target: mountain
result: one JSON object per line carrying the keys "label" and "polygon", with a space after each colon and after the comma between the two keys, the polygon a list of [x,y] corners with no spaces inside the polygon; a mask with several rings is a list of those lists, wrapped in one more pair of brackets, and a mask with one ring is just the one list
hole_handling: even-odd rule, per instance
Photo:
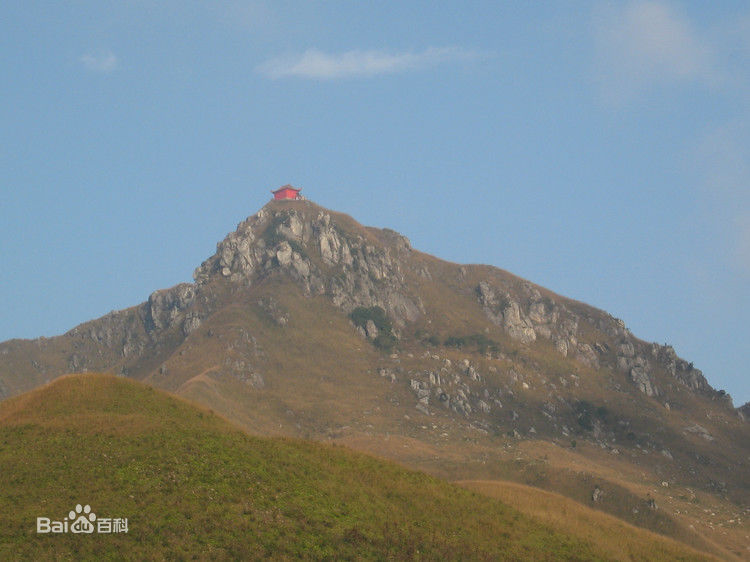
{"label": "mountain", "polygon": [[[127,558],[134,559],[182,558],[239,559],[255,558],[424,559],[473,559],[598,560],[626,557],[605,531],[615,528],[629,537],[629,556],[692,560],[704,559],[699,553],[682,545],[589,513],[594,534],[558,531],[501,503],[427,475],[339,447],[287,439],[253,438],[215,415],[145,385],[118,377],[92,374],[64,377],[49,385],[0,404],[0,481],[5,492],[0,501],[0,557],[7,559]],[[91,535],[36,533],[67,517],[70,524],[82,514],[91,519]],[[127,531],[102,533],[114,519],[127,520]],[[454,524],[461,520],[460,534]]]}
{"label": "mountain", "polygon": [[195,270],[194,282],[154,292],[145,303],[81,325],[59,337],[0,343],[0,393],[8,398],[70,372],[104,371],[137,379],[205,405],[255,434],[303,437],[343,444],[454,480],[512,480],[552,491],[708,551],[746,554],[750,497],[750,427],[726,393],[712,389],[702,373],[668,346],[640,341],[621,321],[600,310],[561,296],[492,266],[452,264],[413,249],[406,237],[390,230],[364,227],[349,217],[304,201],[272,201],[218,244],[217,251]]}

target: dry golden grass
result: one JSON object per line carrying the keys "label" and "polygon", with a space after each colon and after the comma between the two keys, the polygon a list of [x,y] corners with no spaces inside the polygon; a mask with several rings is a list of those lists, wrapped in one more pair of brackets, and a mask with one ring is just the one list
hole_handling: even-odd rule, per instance
{"label": "dry golden grass", "polygon": [[599,511],[588,508],[561,495],[516,483],[496,481],[469,481],[457,482],[462,486],[490,497],[497,498],[523,512],[557,529],[588,541],[595,542],[600,551],[607,559],[621,561],[644,560],[719,560],[708,553],[700,552],[674,540],[628,524],[619,519]]}

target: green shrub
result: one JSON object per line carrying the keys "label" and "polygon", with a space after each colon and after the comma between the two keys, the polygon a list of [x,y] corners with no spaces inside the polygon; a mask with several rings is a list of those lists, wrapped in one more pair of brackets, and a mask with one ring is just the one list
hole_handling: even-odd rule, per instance
{"label": "green shrub", "polygon": [[575,409],[577,421],[582,428],[589,431],[593,429],[593,423],[592,416],[593,406],[585,400],[581,400],[576,405]]}
{"label": "green shrub", "polygon": [[387,334],[380,332],[377,337],[373,340],[373,344],[380,349],[387,350],[392,349],[395,345],[396,339],[393,335],[389,333]]}
{"label": "green shrub", "polygon": [[484,354],[488,352],[498,353],[500,348],[498,343],[482,334],[474,334],[466,336],[450,336],[445,339],[444,344],[447,347],[454,347],[460,349],[471,346],[473,346],[479,353]]}
{"label": "green shrub", "polygon": [[380,349],[389,350],[395,345],[396,339],[392,332],[392,324],[385,311],[378,305],[373,307],[356,307],[349,315],[349,317],[355,325],[364,329],[368,321],[372,320],[378,331],[378,336],[373,340],[373,344]]}
{"label": "green shrub", "polygon": [[445,347],[453,347],[461,349],[467,344],[467,337],[449,336],[444,342]]}

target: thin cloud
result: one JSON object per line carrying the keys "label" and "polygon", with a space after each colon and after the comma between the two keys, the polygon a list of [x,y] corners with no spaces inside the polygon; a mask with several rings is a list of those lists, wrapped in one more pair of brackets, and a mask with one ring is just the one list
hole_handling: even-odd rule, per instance
{"label": "thin cloud", "polygon": [[299,55],[271,59],[258,66],[257,71],[273,79],[292,77],[315,79],[334,79],[348,77],[370,77],[385,74],[391,74],[435,66],[440,64],[470,60],[478,57],[479,53],[455,47],[433,47],[420,52],[410,52],[392,53],[374,50],[365,51],[355,50],[337,54],[330,54],[312,48]]}
{"label": "thin cloud", "polygon": [[88,53],[81,56],[80,61],[84,67],[93,72],[105,73],[109,73],[115,70],[118,63],[118,59],[110,50],[93,53]]}
{"label": "thin cloud", "polygon": [[623,101],[654,85],[688,81],[698,81],[712,86],[719,81],[715,56],[709,41],[700,34],[683,14],[662,1],[636,1],[621,7],[600,10],[595,17],[595,32],[599,73],[605,95],[612,101]]}

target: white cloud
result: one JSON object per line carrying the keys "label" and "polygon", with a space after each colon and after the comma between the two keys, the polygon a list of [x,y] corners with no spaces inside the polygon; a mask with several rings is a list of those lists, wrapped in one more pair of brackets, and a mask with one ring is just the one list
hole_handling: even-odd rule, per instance
{"label": "white cloud", "polygon": [[118,63],[117,57],[111,51],[107,50],[105,51],[99,51],[95,53],[88,53],[81,56],[80,61],[87,69],[95,72],[108,73],[114,71]]}
{"label": "white cloud", "polygon": [[720,80],[715,54],[709,41],[698,32],[684,14],[662,1],[635,1],[626,5],[598,10],[595,19],[595,34],[599,75],[603,91],[608,101],[623,102],[655,84],[665,84],[684,81],[698,81],[711,86]]}
{"label": "white cloud", "polygon": [[479,53],[455,47],[433,47],[420,52],[410,52],[392,53],[374,50],[365,51],[353,50],[338,54],[329,54],[312,48],[299,55],[271,59],[258,66],[257,70],[273,79],[288,77],[295,77],[319,79],[331,79],[360,76],[364,77],[401,72],[433,66],[440,64],[477,58]]}

